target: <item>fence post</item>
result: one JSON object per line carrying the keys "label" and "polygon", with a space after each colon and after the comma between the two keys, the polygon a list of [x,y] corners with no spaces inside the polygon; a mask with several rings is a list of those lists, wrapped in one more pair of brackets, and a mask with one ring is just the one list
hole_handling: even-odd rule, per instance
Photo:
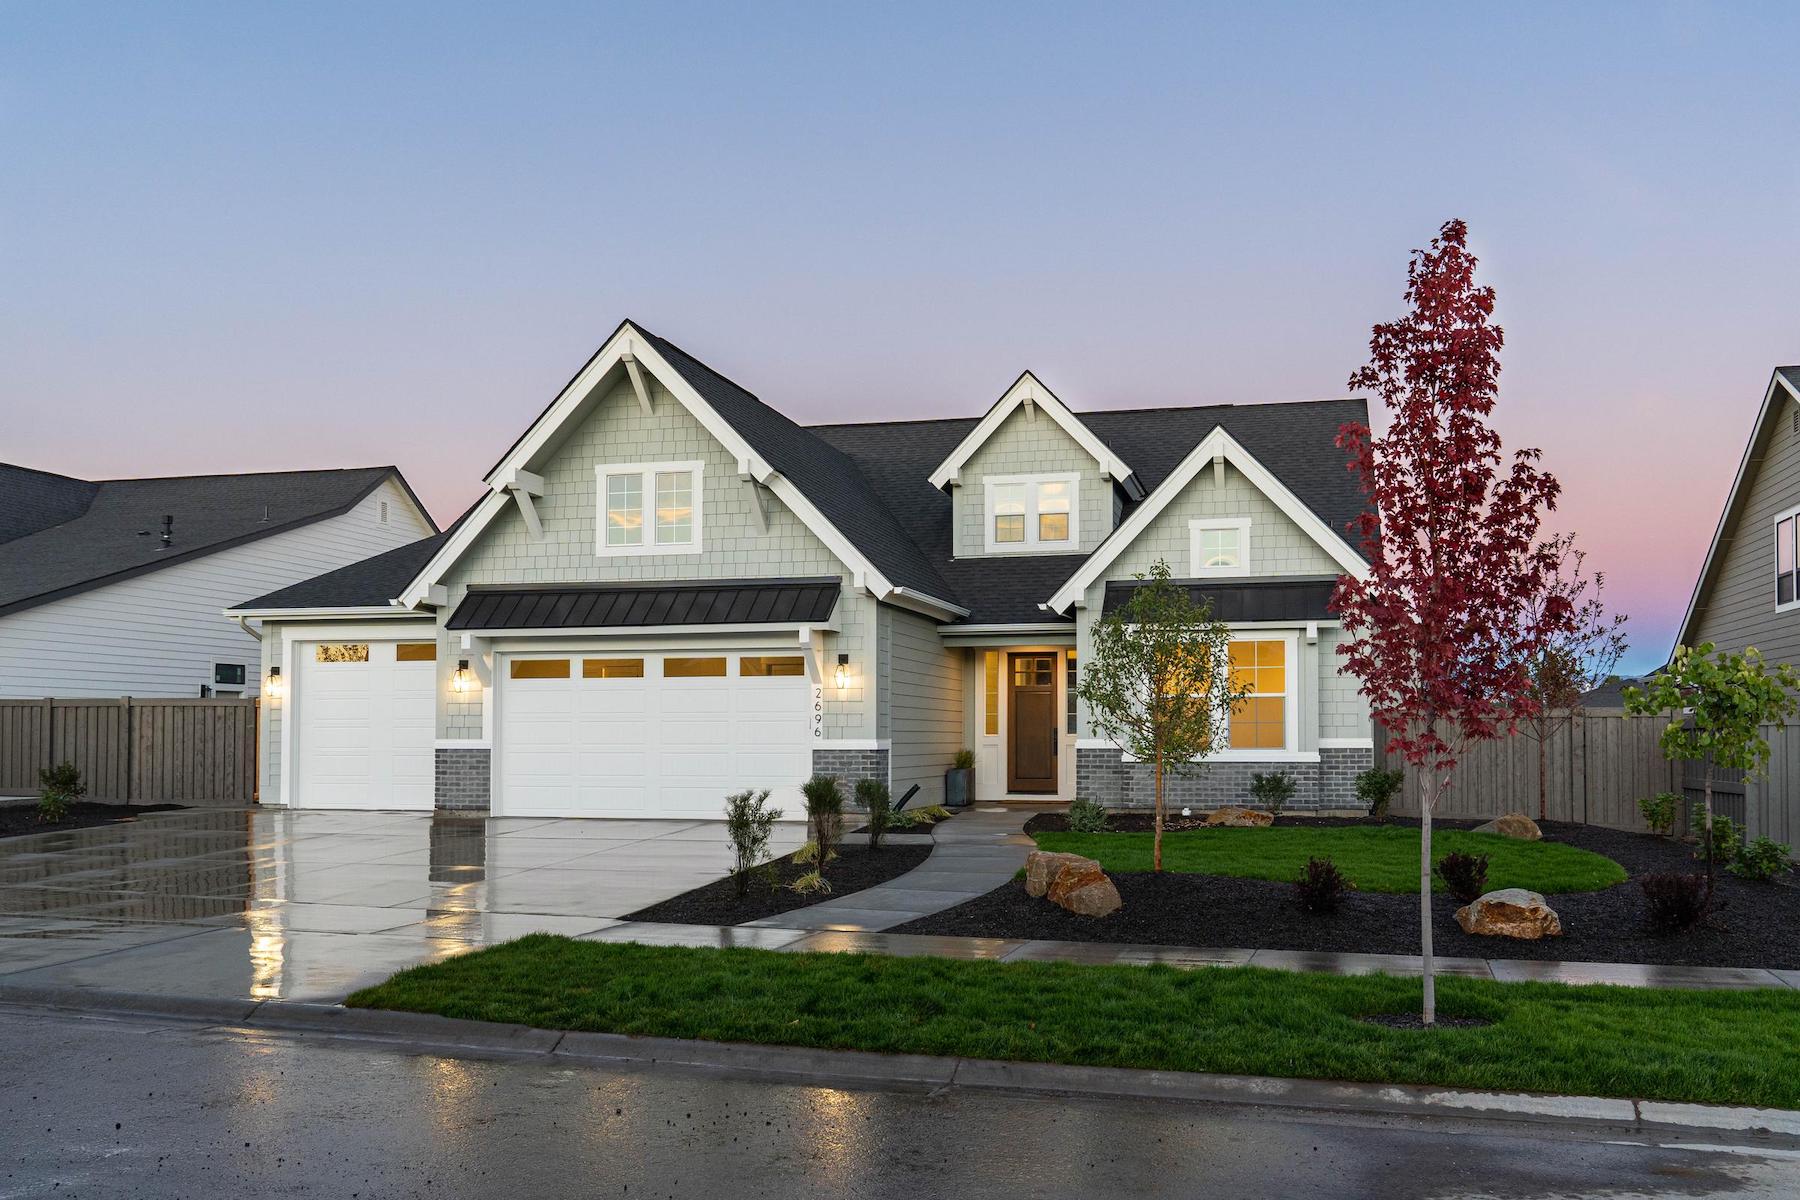
{"label": "fence post", "polygon": [[134,734],[132,701],[130,695],[121,697],[122,718],[121,735],[124,741],[125,804],[129,805],[133,802],[137,791],[134,770]]}

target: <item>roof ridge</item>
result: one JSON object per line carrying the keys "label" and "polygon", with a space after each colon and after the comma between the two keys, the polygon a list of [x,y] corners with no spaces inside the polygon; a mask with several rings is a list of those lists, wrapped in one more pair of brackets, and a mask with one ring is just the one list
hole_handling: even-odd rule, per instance
{"label": "roof ridge", "polygon": [[[1194,412],[1215,409],[1252,409],[1366,402],[1358,397],[1341,397],[1284,401],[1234,402],[1142,406],[1128,408],[1070,409],[1071,414],[1083,419],[1097,415],[1163,412]],[[835,429],[927,424],[947,424],[962,421],[981,421],[981,415],[908,418],[886,420],[825,422],[800,426],[806,429]]]}
{"label": "roof ridge", "polygon": [[398,473],[399,468],[394,464],[352,467],[283,469],[261,471],[200,473],[106,478],[88,481],[97,484],[137,482],[150,482],[238,478],[254,478],[281,475],[321,475],[376,471],[392,471]]}

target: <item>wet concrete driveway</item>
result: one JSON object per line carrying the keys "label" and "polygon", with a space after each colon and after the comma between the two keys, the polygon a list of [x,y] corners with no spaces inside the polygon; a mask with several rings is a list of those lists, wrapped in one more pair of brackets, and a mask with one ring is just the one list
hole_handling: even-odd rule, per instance
{"label": "wet concrete driveway", "polygon": [[[576,936],[610,927],[624,914],[721,877],[730,860],[718,822],[629,820],[443,819],[428,814],[189,810],[147,815],[132,822],[0,841],[0,978],[13,982],[186,995],[332,1002],[401,968],[540,931]],[[778,827],[773,853],[787,853],[803,840],[799,826]]]}

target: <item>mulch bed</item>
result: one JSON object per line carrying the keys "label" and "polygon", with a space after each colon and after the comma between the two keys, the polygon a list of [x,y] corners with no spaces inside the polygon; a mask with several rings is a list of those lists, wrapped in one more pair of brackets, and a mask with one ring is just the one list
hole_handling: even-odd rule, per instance
{"label": "mulch bed", "polygon": [[[1352,891],[1335,914],[1317,917],[1302,909],[1291,884],[1196,874],[1119,873],[1112,876],[1124,903],[1120,911],[1101,920],[1077,916],[1043,900],[1026,897],[1022,881],[1012,882],[954,908],[895,928],[890,932],[1162,945],[1403,954],[1418,954],[1418,896]],[[1622,865],[1632,878],[1607,890],[1546,896],[1565,928],[1562,937],[1529,941],[1465,935],[1453,917],[1460,903],[1447,895],[1434,895],[1434,949],[1440,956],[1800,969],[1800,891],[1792,871],[1770,883],[1748,883],[1719,870],[1714,914],[1695,931],[1663,935],[1650,930],[1638,877],[1646,873],[1704,871],[1686,844],[1652,836],[1549,821],[1541,825],[1546,837],[1605,855]],[[1479,822],[1436,821],[1435,826],[1469,828]],[[1113,828],[1133,828],[1117,816]]]}
{"label": "mulch bed", "polygon": [[715,925],[733,925],[802,908],[848,895],[892,880],[920,865],[931,854],[932,846],[893,843],[873,852],[865,845],[841,844],[838,857],[827,865],[823,873],[832,890],[828,893],[797,894],[786,885],[815,868],[794,864],[791,855],[773,861],[775,887],[763,878],[753,879],[746,895],[738,897],[734,880],[727,877],[627,915],[626,920]]}
{"label": "mulch bed", "polygon": [[88,802],[70,804],[68,818],[57,823],[43,823],[38,820],[36,804],[0,807],[0,838],[71,830],[131,820],[143,814],[182,809],[188,806],[172,804],[118,805]]}

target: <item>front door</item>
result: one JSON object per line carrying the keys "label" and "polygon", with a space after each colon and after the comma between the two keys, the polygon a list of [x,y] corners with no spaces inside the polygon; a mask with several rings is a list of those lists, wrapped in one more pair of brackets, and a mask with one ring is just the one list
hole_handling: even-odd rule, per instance
{"label": "front door", "polygon": [[1019,793],[1056,793],[1058,745],[1055,696],[1058,656],[1052,653],[1010,654],[1009,688],[1008,791]]}

